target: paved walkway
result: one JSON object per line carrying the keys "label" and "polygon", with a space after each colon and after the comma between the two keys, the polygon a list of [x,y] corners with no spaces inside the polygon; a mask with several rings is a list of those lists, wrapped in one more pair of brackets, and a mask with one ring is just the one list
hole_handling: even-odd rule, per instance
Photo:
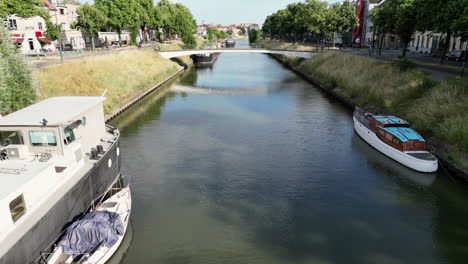
{"label": "paved walkway", "polygon": [[[413,53],[409,52],[406,56],[409,59],[415,62],[416,68],[420,70],[429,73],[428,78],[433,80],[440,81],[446,80],[446,79],[451,77],[460,76],[461,66],[460,62],[446,61],[444,65],[439,65],[439,59],[431,57],[417,53]],[[390,63],[394,63],[398,60],[401,55],[401,51],[397,50],[383,50],[381,55],[374,55],[370,56],[367,52],[363,52],[363,50],[359,49],[347,49],[340,51],[347,54],[359,56],[364,56],[373,58],[377,60],[386,62]],[[465,69],[465,76],[468,76],[468,69]],[[447,67],[447,65],[451,66],[453,67]]]}

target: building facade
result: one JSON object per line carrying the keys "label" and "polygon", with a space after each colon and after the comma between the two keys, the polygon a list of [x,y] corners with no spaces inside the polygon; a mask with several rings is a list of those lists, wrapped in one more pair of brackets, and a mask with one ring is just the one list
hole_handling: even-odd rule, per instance
{"label": "building facade", "polygon": [[45,21],[42,17],[36,16],[28,18],[24,18],[13,15],[9,15],[4,22],[6,26],[9,30],[11,35],[11,39],[17,44],[22,54],[38,54],[43,52],[47,52],[54,51],[55,47],[52,42],[53,41],[48,41],[45,37],[45,31],[47,30]]}

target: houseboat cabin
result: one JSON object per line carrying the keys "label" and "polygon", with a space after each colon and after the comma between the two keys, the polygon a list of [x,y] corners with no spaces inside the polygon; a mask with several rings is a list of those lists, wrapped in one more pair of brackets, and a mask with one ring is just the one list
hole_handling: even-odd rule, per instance
{"label": "houseboat cabin", "polygon": [[[114,171],[108,175],[102,171],[93,172],[101,159],[106,158],[105,153],[111,150],[118,140],[118,132],[111,128],[106,127],[103,109],[103,97],[54,97],[0,118],[0,189],[0,263],[29,263],[56,238],[62,226],[73,217],[88,206],[93,199],[116,178],[118,173]],[[94,173],[93,179],[102,181],[102,186],[94,187],[85,179]],[[111,168],[113,158],[115,164],[119,163],[114,156],[108,156],[104,166]],[[79,188],[86,190],[78,193]],[[102,174],[107,175],[101,178]]]}

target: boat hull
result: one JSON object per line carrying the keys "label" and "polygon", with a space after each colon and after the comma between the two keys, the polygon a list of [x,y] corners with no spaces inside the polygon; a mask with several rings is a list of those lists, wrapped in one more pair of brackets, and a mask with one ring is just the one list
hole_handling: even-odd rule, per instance
{"label": "boat hull", "polygon": [[[85,212],[93,201],[105,193],[113,184],[120,174],[120,168],[121,164],[118,152],[119,144],[119,137],[116,140],[90,170],[86,172],[84,176],[28,231],[25,234],[0,260],[0,264],[19,263],[46,263],[45,259],[40,258],[42,252],[51,252],[50,246],[58,237],[62,231],[60,227],[72,222],[78,216]],[[110,168],[109,165],[109,159],[112,160]]]}
{"label": "boat hull", "polygon": [[416,158],[412,156],[394,148],[381,141],[373,131],[369,130],[366,126],[362,124],[353,116],[354,124],[354,128],[357,134],[365,141],[373,147],[382,153],[396,161],[416,171],[427,173],[431,173],[437,171],[438,167],[438,160],[425,160]]}

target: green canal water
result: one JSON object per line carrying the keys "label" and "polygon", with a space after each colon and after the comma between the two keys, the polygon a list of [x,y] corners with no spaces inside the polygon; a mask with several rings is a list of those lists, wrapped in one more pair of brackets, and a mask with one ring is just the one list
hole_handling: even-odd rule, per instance
{"label": "green canal water", "polygon": [[353,130],[352,111],[303,80],[268,56],[260,54],[222,54],[212,68],[190,70],[177,80],[146,98],[112,123],[121,129],[122,173],[131,176],[133,201],[132,229],[118,255],[120,263],[190,264],[241,263],[275,264],[300,263],[314,264],[345,263],[349,264],[384,263],[468,263],[468,188],[456,182],[444,173],[422,174],[406,168],[379,153],[360,139]]}

